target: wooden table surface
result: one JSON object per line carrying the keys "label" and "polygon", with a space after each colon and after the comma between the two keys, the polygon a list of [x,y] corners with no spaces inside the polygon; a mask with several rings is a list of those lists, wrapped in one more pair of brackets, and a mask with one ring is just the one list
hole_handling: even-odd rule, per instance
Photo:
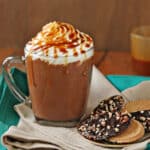
{"label": "wooden table surface", "polygon": [[[108,51],[105,55],[104,53],[106,52],[102,51],[96,51],[94,59],[96,65],[101,71],[102,72],[105,74],[114,74],[131,75],[138,75],[133,68],[132,63],[131,54],[130,56],[130,51],[122,51],[116,50],[118,51]],[[104,55],[104,57],[101,61],[101,59]]]}
{"label": "wooden table surface", "polygon": [[[120,74],[131,75],[136,74],[136,73],[132,67],[131,58],[130,52],[128,51],[118,51],[120,50],[112,51],[111,50],[106,52],[104,51],[102,51],[98,50],[100,51],[95,51],[94,62],[97,67],[101,70],[101,72],[105,74],[105,75],[110,74]],[[1,64],[4,59],[5,58],[9,56],[23,55],[23,51],[16,50],[10,49],[0,49],[0,62]]]}

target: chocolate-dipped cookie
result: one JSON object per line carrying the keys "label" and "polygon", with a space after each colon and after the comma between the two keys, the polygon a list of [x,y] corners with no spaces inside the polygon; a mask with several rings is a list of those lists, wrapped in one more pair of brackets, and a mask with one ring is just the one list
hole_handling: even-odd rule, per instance
{"label": "chocolate-dipped cookie", "polygon": [[145,99],[145,100],[140,99],[142,100],[135,100],[129,101],[125,104],[123,109],[127,110],[128,112],[132,114],[132,117],[140,122],[144,126],[145,132],[150,132],[150,100],[146,99],[148,100]]}
{"label": "chocolate-dipped cookie", "polygon": [[92,113],[84,120],[78,125],[78,131],[79,131],[81,135],[90,140],[99,141],[105,140],[109,138],[110,137],[115,136],[119,134],[123,131],[129,126],[131,118],[129,115],[130,114],[121,114],[121,112],[115,112],[113,113],[109,112],[105,112],[101,111],[101,113],[95,112],[97,113]]}
{"label": "chocolate-dipped cookie", "polygon": [[145,132],[150,132],[150,110],[141,110],[143,111],[132,112],[131,114],[133,118],[137,120],[141,123],[142,123],[143,126],[145,130]]}
{"label": "chocolate-dipped cookie", "polygon": [[100,101],[99,105],[92,111],[92,113],[79,123],[78,128],[78,130],[82,136],[83,135],[85,138],[96,141],[100,141],[108,139],[110,137],[115,136],[119,134],[123,131],[129,126],[131,118],[130,114],[126,113],[123,114],[121,111],[124,104],[124,100],[122,96],[118,95],[116,95],[104,100]]}

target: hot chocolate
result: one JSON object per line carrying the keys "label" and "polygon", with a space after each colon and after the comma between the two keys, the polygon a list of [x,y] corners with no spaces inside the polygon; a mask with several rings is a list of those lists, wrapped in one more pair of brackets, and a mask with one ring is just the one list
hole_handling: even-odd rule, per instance
{"label": "hot chocolate", "polygon": [[93,46],[93,42],[92,38],[88,35],[76,29],[71,25],[66,23],[58,22],[53,22],[44,26],[41,32],[38,33],[37,36],[27,43],[25,48],[26,64],[27,69],[28,81],[32,103],[33,110],[35,115],[38,119],[43,119],[49,121],[74,121],[79,119],[83,115],[86,104],[90,82],[91,77],[92,63],[92,57],[94,53]]}

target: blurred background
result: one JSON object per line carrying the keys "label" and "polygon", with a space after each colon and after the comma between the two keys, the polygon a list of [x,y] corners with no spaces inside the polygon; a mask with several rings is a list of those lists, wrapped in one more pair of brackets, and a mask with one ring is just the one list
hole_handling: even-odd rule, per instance
{"label": "blurred background", "polygon": [[113,50],[129,50],[129,34],[134,26],[146,25],[150,24],[149,13],[150,15],[150,0],[94,0],[90,1],[86,0],[0,0],[0,49],[14,49],[18,51],[23,49],[26,42],[32,38],[40,29],[43,25],[51,21],[62,21],[70,23],[80,30],[90,34],[94,38],[95,42],[95,46],[96,50],[110,49]]}

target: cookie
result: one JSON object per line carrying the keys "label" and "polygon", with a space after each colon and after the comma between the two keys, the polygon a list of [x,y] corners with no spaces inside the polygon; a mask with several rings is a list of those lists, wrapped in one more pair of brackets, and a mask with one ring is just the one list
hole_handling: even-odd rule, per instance
{"label": "cookie", "polygon": [[124,109],[128,111],[129,112],[135,112],[145,110],[150,110],[150,100],[131,100],[133,101],[129,101],[124,105]]}
{"label": "cookie", "polygon": [[125,130],[127,129],[130,124],[131,119],[131,115],[126,112],[122,113],[122,109],[124,105],[125,102],[122,96],[118,95],[116,95],[107,99],[100,101],[99,105],[93,110],[91,114],[87,116],[84,120],[80,121],[80,122],[77,127],[78,130],[81,135],[90,140],[99,141],[107,140],[108,139],[113,136],[115,136],[121,133]]}
{"label": "cookie", "polygon": [[150,110],[145,110],[141,111],[133,112],[131,114],[133,118],[139,121],[143,126],[145,130],[145,132],[150,132]]}
{"label": "cookie", "polygon": [[112,112],[105,111],[103,110],[98,110],[100,111],[95,111],[90,114],[89,116],[79,123],[78,127],[77,127],[80,134],[86,138],[90,140],[99,141],[105,140],[109,138],[110,137],[115,136],[119,134],[126,129],[127,129],[130,123],[131,117],[129,114],[122,114],[121,112],[117,112],[117,111],[112,113]]}
{"label": "cookie", "polygon": [[128,111],[130,114],[131,112],[132,117],[140,122],[144,126],[145,132],[150,132],[150,100],[135,100],[127,102],[124,106],[124,109]]}
{"label": "cookie", "polygon": [[129,127],[120,134],[116,136],[109,138],[109,141],[115,143],[123,144],[124,143],[130,143],[134,142],[138,140],[144,136],[144,129],[142,125],[137,121],[133,119],[132,119],[130,124]]}
{"label": "cookie", "polygon": [[[112,118],[109,118],[109,114],[107,112],[106,114],[102,116],[103,115],[91,115],[82,122],[80,124],[78,127],[78,131],[86,138],[90,140],[99,141],[104,140],[110,137],[118,135],[120,133],[125,130],[129,126],[130,122],[130,116],[127,114],[121,115],[121,113],[113,113],[111,117]],[[96,118],[98,119],[93,119]]]}

